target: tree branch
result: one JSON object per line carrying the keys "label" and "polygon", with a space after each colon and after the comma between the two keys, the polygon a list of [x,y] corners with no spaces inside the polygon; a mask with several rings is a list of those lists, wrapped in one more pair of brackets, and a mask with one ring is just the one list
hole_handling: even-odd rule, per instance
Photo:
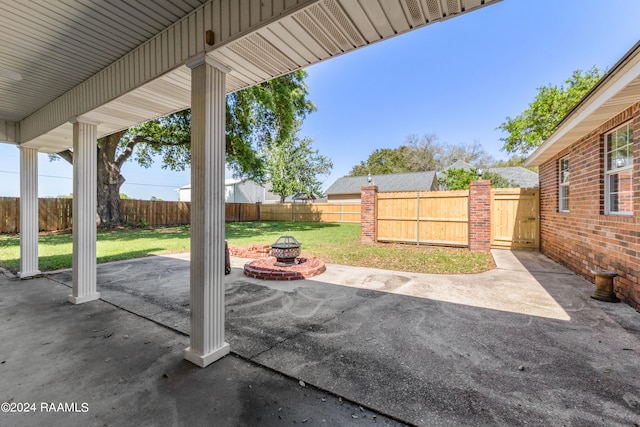
{"label": "tree branch", "polygon": [[65,160],[69,163],[73,165],[73,153],[72,151],[67,149],[68,150],[61,151],[63,152],[56,153],[58,156]]}
{"label": "tree branch", "polygon": [[130,158],[133,153],[134,148],[137,143],[135,139],[131,139],[128,143],[125,149],[118,157],[115,161],[116,166],[117,165],[118,169],[121,169],[122,165]]}
{"label": "tree branch", "polygon": [[142,143],[146,143],[146,144],[155,148],[167,146],[182,146],[187,144],[184,141],[180,140],[168,140],[164,138],[160,140],[155,140],[150,138],[147,136],[136,135],[134,139],[135,144]]}

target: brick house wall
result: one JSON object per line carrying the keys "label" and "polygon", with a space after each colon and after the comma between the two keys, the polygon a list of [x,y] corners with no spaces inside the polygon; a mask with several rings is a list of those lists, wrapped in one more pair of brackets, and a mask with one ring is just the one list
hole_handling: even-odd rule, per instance
{"label": "brick house wall", "polygon": [[[619,275],[614,281],[614,290],[619,298],[636,309],[640,308],[640,103],[638,102],[588,134],[539,167],[540,184],[541,252],[592,282],[595,278],[590,269],[606,269],[616,271]],[[633,213],[632,217],[605,215],[604,134],[629,121],[633,125],[633,168],[631,185],[633,189]],[[569,213],[558,212],[559,159],[569,155],[570,168]]]}

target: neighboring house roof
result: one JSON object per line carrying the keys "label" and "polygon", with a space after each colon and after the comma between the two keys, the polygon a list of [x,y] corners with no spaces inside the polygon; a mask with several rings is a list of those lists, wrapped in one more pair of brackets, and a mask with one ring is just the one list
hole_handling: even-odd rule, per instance
{"label": "neighboring house roof", "polygon": [[472,166],[472,165],[462,160],[457,160],[451,165],[445,169],[460,169],[469,170],[475,167]]}
{"label": "neighboring house roof", "polygon": [[[514,186],[522,188],[537,188],[539,184],[538,174],[525,168],[518,166],[514,167],[502,167],[488,168],[487,171],[501,176],[510,182]],[[461,160],[455,162],[444,171],[439,174],[445,176],[448,169],[459,169],[470,170],[474,167],[468,163]]]}
{"label": "neighboring house roof", "polygon": [[561,121],[552,135],[525,160],[525,166],[538,166],[553,158],[557,154],[565,148],[573,144],[611,118],[640,100],[640,42],[638,42],[619,60]]}
{"label": "neighboring house roof", "polygon": [[490,168],[486,171],[497,174],[510,181],[512,185],[522,188],[537,188],[539,185],[539,181],[538,174],[525,168],[519,166],[517,167],[512,167]]}
{"label": "neighboring house roof", "polygon": [[349,194],[360,193],[362,186],[373,185],[378,186],[378,190],[382,192],[391,191],[427,191],[437,189],[437,184],[436,173],[432,171],[426,172],[418,172],[398,174],[376,175],[371,175],[372,181],[370,184],[367,176],[347,177],[338,178],[326,191],[326,195]]}

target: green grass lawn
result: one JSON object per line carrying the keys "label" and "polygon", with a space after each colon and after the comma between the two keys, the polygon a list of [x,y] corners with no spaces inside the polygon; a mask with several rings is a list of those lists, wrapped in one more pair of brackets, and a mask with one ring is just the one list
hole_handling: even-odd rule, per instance
{"label": "green grass lawn", "polygon": [[[190,230],[188,226],[141,229],[126,229],[98,232],[96,246],[98,263],[136,258],[152,255],[185,252],[189,251],[190,239]],[[42,272],[71,267],[72,261],[72,235],[68,233],[48,233],[39,235],[39,267]],[[0,234],[0,266],[15,272],[19,270],[20,249],[18,235]]]}
{"label": "green grass lawn", "polygon": [[[491,255],[486,252],[472,252],[462,249],[386,244],[365,245],[360,243],[360,224],[281,222],[226,223],[226,237],[230,246],[247,247],[256,244],[272,244],[282,235],[291,235],[302,242],[302,256],[315,256],[329,263],[370,267],[412,272],[435,273],[472,273],[485,271],[494,267]],[[97,232],[97,255],[98,263],[135,258],[151,255],[176,253],[189,251],[189,226],[125,229]],[[72,234],[54,233],[39,236],[39,267],[42,272],[71,267],[72,261]],[[0,266],[15,272],[19,270],[20,247],[18,235],[0,235]]]}

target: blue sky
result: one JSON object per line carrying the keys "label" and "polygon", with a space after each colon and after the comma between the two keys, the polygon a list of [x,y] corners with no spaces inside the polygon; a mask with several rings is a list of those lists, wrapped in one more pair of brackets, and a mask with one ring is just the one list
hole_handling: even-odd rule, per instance
{"label": "blue sky", "polygon": [[[435,134],[442,143],[479,143],[495,158],[507,158],[501,150],[503,133],[495,129],[509,116],[515,116],[525,109],[537,93],[537,88],[550,83],[561,84],[576,69],[609,68],[640,39],[640,0],[504,0],[498,4],[408,33],[326,61],[307,68],[310,97],[319,109],[305,120],[301,134],[314,140],[313,146],[334,162],[331,175],[322,177],[327,187],[378,148],[394,148],[402,144],[409,134]],[[189,183],[189,171],[178,173],[161,169],[159,163],[147,170],[132,162],[124,165],[123,174],[127,180],[121,191],[131,197],[146,199],[153,196],[166,200],[177,200],[176,188]],[[72,190],[72,167],[63,161],[49,162],[46,155],[39,155],[39,197],[69,194]],[[0,196],[19,196],[19,152],[14,146],[0,144]]]}

